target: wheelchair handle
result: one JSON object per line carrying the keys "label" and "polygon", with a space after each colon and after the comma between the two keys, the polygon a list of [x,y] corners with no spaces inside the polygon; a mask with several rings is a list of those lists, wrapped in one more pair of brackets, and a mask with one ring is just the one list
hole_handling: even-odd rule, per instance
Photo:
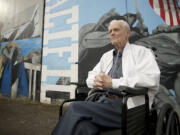
{"label": "wheelchair handle", "polygon": [[87,87],[87,84],[85,83],[74,82],[70,82],[70,85],[75,85],[79,87]]}

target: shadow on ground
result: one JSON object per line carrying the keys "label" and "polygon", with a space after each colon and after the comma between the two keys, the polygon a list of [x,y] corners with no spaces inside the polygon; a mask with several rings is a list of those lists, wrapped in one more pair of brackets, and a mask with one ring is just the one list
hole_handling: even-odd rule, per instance
{"label": "shadow on ground", "polygon": [[42,104],[38,102],[33,102],[22,99],[11,100],[11,99],[0,96],[0,135],[50,135],[53,129],[58,121],[58,109],[59,109],[58,105],[50,105]]}

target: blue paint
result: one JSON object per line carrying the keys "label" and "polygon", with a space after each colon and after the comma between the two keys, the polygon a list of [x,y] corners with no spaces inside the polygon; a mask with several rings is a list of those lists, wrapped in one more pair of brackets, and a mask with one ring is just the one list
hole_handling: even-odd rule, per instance
{"label": "blue paint", "polygon": [[19,96],[28,96],[28,85],[27,81],[26,72],[24,67],[24,63],[22,62],[21,62],[18,69],[17,75],[19,80],[17,94]]}
{"label": "blue paint", "polygon": [[58,76],[48,76],[46,79],[46,84],[53,84],[51,85],[56,84],[56,82],[61,78]]}
{"label": "blue paint", "polygon": [[50,70],[70,70],[71,64],[73,64],[68,62],[68,58],[71,56],[70,52],[64,52],[62,58],[61,56],[60,58],[58,53],[54,53],[48,54],[49,55],[42,57],[44,58],[43,65],[47,65],[47,69]]}
{"label": "blue paint", "polygon": [[54,13],[64,10],[71,8],[73,7],[71,6],[78,5],[81,1],[85,1],[83,0],[68,0],[68,1],[63,3],[63,4],[56,7],[50,11],[50,13]]}
{"label": "blue paint", "polygon": [[51,19],[50,18],[50,22],[52,22],[54,26],[47,30],[49,30],[49,33],[54,33],[67,30],[71,29],[72,25],[68,24],[66,24],[67,19],[71,18],[72,15],[70,13],[69,15],[59,16],[55,17]]}
{"label": "blue paint", "polygon": [[[12,73],[13,67],[12,69],[12,64],[11,60],[8,60],[5,66],[4,71],[2,76],[1,87],[1,92],[3,96],[7,96],[9,97],[11,96],[12,78]],[[26,73],[25,71],[24,64],[22,61],[19,65],[17,73],[17,78],[19,79],[18,84],[17,95],[20,96],[28,96],[28,85],[26,77]]]}
{"label": "blue paint", "polygon": [[58,0],[51,0],[47,2],[46,3],[45,5],[46,7],[51,6],[57,3],[57,1],[60,1]]}
{"label": "blue paint", "polygon": [[68,38],[63,38],[59,39],[49,40],[47,45],[44,45],[44,47],[53,48],[66,47],[71,46],[72,43],[76,43],[79,41],[72,41],[71,43],[71,38],[70,37]]}
{"label": "blue paint", "polygon": [[170,94],[174,97],[176,97],[175,91],[173,89],[169,89]]}
{"label": "blue paint", "polygon": [[8,60],[4,68],[4,69],[1,82],[1,92],[3,96],[7,96],[10,97],[11,93],[11,88],[12,82],[11,84],[12,78],[12,64],[11,60]]}

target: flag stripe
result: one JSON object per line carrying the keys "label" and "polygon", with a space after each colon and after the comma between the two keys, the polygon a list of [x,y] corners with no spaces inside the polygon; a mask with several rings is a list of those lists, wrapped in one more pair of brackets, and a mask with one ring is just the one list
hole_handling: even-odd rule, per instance
{"label": "flag stripe", "polygon": [[170,6],[172,14],[173,20],[173,25],[177,25],[177,19],[174,5],[174,0],[169,0],[170,2]]}
{"label": "flag stripe", "polygon": [[167,0],[163,0],[165,13],[166,18],[165,23],[166,21],[166,24],[170,25],[170,19],[168,9]]}
{"label": "flag stripe", "polygon": [[[177,13],[179,17],[178,19],[180,20],[180,8],[178,4],[176,5],[177,9]],[[180,23],[179,22],[179,24],[180,24]]]}
{"label": "flag stripe", "polygon": [[170,6],[169,0],[167,0],[168,9],[170,20],[170,25],[173,26],[174,25],[173,20],[173,18]]}
{"label": "flag stripe", "polygon": [[149,2],[152,8],[154,8],[153,4],[153,0],[149,0]]}
{"label": "flag stripe", "polygon": [[164,5],[162,0],[159,0],[160,13],[160,15],[164,21],[166,21],[165,14]]}
{"label": "flag stripe", "polygon": [[178,25],[180,25],[180,18],[178,13],[179,13],[177,5],[174,0],[173,1],[173,2],[175,9],[177,21]]}
{"label": "flag stripe", "polygon": [[160,1],[157,0],[153,1],[153,6],[155,11],[159,16],[160,14],[159,2]]}

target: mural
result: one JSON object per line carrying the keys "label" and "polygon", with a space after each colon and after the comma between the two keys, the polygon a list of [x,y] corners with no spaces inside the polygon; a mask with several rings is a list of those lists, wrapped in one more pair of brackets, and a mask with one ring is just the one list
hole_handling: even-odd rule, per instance
{"label": "mural", "polygon": [[112,46],[109,41],[108,32],[108,25],[111,20],[116,19],[121,19],[126,21],[130,24],[131,32],[129,42],[144,46],[151,49],[153,51],[161,71],[160,86],[160,91],[156,96],[155,103],[159,106],[163,104],[163,102],[168,102],[174,106],[175,110],[180,114],[180,108],[178,104],[180,95],[179,79],[177,76],[180,71],[180,26],[179,22],[180,16],[180,10],[177,1],[173,0],[169,1],[164,0],[164,1],[159,0],[140,1],[136,0],[132,1],[127,0],[125,4],[127,8],[125,13],[119,12],[117,8],[111,9],[106,13],[101,16],[95,23],[88,23],[84,25],[80,28],[79,35],[79,74],[78,78],[79,82],[85,82],[88,74],[88,71],[92,69],[99,60],[103,53],[112,48]]}
{"label": "mural", "polygon": [[[167,17],[162,19],[166,21],[160,24],[162,20],[159,18],[160,21],[157,23],[155,28],[150,24],[146,23],[144,15],[142,14],[145,9],[138,8],[138,2],[135,0],[134,4],[127,2],[127,9],[131,9],[124,14],[125,15],[121,15],[114,9],[112,9],[101,17],[96,24],[92,24],[92,23],[84,25],[80,30],[79,37],[79,64],[80,62],[79,69],[79,80],[80,82],[85,80],[87,76],[87,72],[99,61],[97,54],[99,54],[99,58],[103,52],[107,50],[111,47],[108,36],[108,26],[109,22],[113,19],[122,19],[128,22],[131,28],[131,33],[130,37],[129,42],[145,46],[153,50],[157,58],[158,63],[161,69],[161,83],[165,86],[170,89],[174,89],[174,80],[176,76],[179,71],[179,50],[179,33],[180,27],[178,23],[180,12],[177,8],[178,7],[177,3],[171,3],[174,4],[174,10],[172,7],[171,10],[172,14],[175,14],[174,20],[168,19],[171,20],[171,24],[169,22]],[[156,5],[157,1],[154,4],[153,9],[159,8]],[[151,3],[145,2],[151,6],[153,1],[148,1]],[[88,59],[93,59],[89,64],[85,63],[90,60]],[[135,10],[133,12],[133,4]],[[163,13],[168,15],[169,13]],[[83,74],[82,74],[83,68],[84,70]],[[169,25],[174,25],[170,27]],[[157,13],[157,10],[154,12]],[[165,23],[170,24],[166,25]]]}
{"label": "mural", "polygon": [[3,0],[0,2],[1,6],[0,14],[2,19],[1,19],[0,23],[1,37],[1,41],[9,41],[22,39],[27,38],[31,38],[38,37],[42,36],[42,30],[43,4],[43,0],[39,0],[35,1],[31,0],[30,1],[16,0],[15,1],[13,0],[5,1],[7,0]]}
{"label": "mural", "polygon": [[0,64],[1,68],[0,73],[0,77],[1,81],[0,85],[1,87],[0,91],[3,96],[8,96],[12,98],[21,97],[27,97],[31,98],[39,100],[40,94],[40,76],[41,72],[40,71],[41,65],[42,31],[43,9],[43,0],[39,0],[35,1],[32,0],[28,1],[20,0],[16,1],[12,0],[9,1],[3,0],[0,1],[1,7],[0,13],[1,17],[0,26],[0,39],[1,43],[0,50]]}
{"label": "mural", "polygon": [[179,48],[180,44],[179,42],[180,28],[179,22],[180,14],[180,8],[179,10],[180,1],[176,0],[132,0],[121,0],[123,1],[115,0],[110,2],[107,0],[98,0],[100,1],[93,0],[84,2],[83,0],[64,0],[60,1],[56,0],[47,0],[45,8],[45,20],[43,52],[41,90],[42,90],[41,101],[48,103],[52,100],[45,95],[47,91],[57,92],[64,93],[62,92],[70,93],[70,98],[74,97],[74,86],[70,85],[70,82],[85,82],[88,71],[92,69],[99,60],[102,54],[107,50],[112,49],[112,45],[110,43],[108,35],[108,26],[110,21],[114,19],[122,19],[128,22],[131,28],[131,33],[129,42],[144,46],[152,49],[156,58],[161,71],[161,87],[168,89],[168,92],[175,90],[174,83],[177,78],[177,75],[179,71],[179,59],[180,52]]}
{"label": "mural", "polygon": [[[33,38],[35,39],[30,39],[18,40],[7,42],[2,42],[1,48],[1,57],[0,55],[1,63],[1,77],[1,91],[2,95],[6,96],[10,96],[14,98],[17,96],[28,96],[29,92],[28,85],[29,74],[29,70],[32,70],[33,66],[39,66],[39,70],[40,69],[41,59],[41,38]],[[30,64],[31,68],[28,68]],[[40,85],[40,81],[39,83],[38,85]],[[41,87],[39,86],[36,88]]]}

